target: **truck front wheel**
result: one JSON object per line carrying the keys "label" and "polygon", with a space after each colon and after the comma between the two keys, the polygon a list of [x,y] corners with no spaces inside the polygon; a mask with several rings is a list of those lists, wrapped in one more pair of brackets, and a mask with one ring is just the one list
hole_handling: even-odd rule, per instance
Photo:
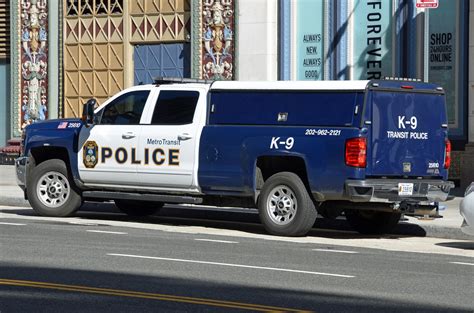
{"label": "truck front wheel", "polygon": [[382,234],[387,233],[393,230],[397,225],[400,219],[401,214],[396,212],[380,212],[368,210],[346,210],[345,215],[348,222],[352,228],[362,234]]}
{"label": "truck front wheel", "polygon": [[265,182],[260,194],[257,204],[261,221],[267,232],[274,235],[287,236],[305,236],[314,224],[317,214],[315,206],[302,181],[296,174],[289,172],[282,172],[273,175]]}
{"label": "truck front wheel", "polygon": [[76,191],[74,186],[70,181],[66,165],[63,160],[55,159],[51,159],[39,164],[38,166],[34,167],[27,182],[27,193],[28,199],[34,211],[43,216],[60,217],[69,216],[76,212],[82,203],[81,195]]}

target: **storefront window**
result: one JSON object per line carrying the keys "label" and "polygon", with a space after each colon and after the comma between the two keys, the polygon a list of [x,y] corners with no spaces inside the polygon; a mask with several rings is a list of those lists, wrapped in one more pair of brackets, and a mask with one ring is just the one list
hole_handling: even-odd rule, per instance
{"label": "storefront window", "polygon": [[379,79],[384,77],[393,75],[393,55],[394,51],[392,43],[394,22],[392,1],[380,1],[355,1],[353,6],[351,19],[353,32],[352,41],[352,55],[353,65],[351,79]]}
{"label": "storefront window", "polygon": [[464,13],[466,9],[464,6],[465,1],[440,0],[438,8],[434,9],[430,9],[427,13],[429,16],[428,49],[428,81],[441,85],[446,90],[446,98],[450,136],[461,139],[466,136],[465,127],[465,114],[464,110],[466,101],[465,91],[467,87],[466,84],[466,77],[467,61],[464,65],[466,47],[465,34],[467,26]]}
{"label": "storefront window", "polygon": [[325,32],[324,31],[324,0],[299,0],[297,3],[296,16],[297,26],[295,39],[296,51],[296,80],[321,80],[325,77],[323,71],[324,65],[324,49],[323,45]]}

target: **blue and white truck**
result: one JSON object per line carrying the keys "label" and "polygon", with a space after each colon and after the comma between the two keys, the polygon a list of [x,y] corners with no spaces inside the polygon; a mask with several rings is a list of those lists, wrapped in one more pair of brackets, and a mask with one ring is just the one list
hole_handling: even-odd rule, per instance
{"label": "blue and white truck", "polygon": [[70,216],[86,201],[114,201],[119,209],[130,215],[151,215],[167,203],[193,204],[257,208],[264,227],[271,234],[287,236],[303,236],[312,228],[318,213],[325,217],[336,217],[342,214],[355,229],[363,233],[385,233],[398,224],[401,214],[423,214],[436,209],[436,202],[447,200],[453,182],[447,181],[451,149],[447,136],[448,130],[444,90],[435,84],[397,80],[375,80],[371,81],[304,81],[250,82],[228,81],[179,83],[163,81],[125,89],[94,110],[95,100],[85,103],[83,119],[50,120],[30,125],[25,128],[23,154],[16,163],[18,181],[31,205],[38,214],[48,216]]}

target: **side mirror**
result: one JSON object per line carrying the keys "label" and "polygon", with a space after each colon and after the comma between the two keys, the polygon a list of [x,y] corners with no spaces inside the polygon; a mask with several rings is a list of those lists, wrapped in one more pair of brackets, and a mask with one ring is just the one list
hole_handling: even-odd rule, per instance
{"label": "side mirror", "polygon": [[82,121],[87,127],[89,124],[93,124],[94,118],[94,111],[96,104],[96,99],[92,98],[93,99],[90,99],[85,103],[83,107]]}

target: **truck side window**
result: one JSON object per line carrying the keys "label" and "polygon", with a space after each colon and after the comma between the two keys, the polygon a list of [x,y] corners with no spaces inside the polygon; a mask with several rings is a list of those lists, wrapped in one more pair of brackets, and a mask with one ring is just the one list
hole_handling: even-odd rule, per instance
{"label": "truck side window", "polygon": [[137,91],[134,91],[121,95],[106,106],[103,110],[99,125],[134,125],[139,124],[142,113],[150,91],[148,90],[141,90]]}
{"label": "truck side window", "polygon": [[153,114],[151,124],[158,125],[183,125],[192,123],[195,110],[199,96],[199,92],[195,91],[178,91],[164,90],[160,92]]}

